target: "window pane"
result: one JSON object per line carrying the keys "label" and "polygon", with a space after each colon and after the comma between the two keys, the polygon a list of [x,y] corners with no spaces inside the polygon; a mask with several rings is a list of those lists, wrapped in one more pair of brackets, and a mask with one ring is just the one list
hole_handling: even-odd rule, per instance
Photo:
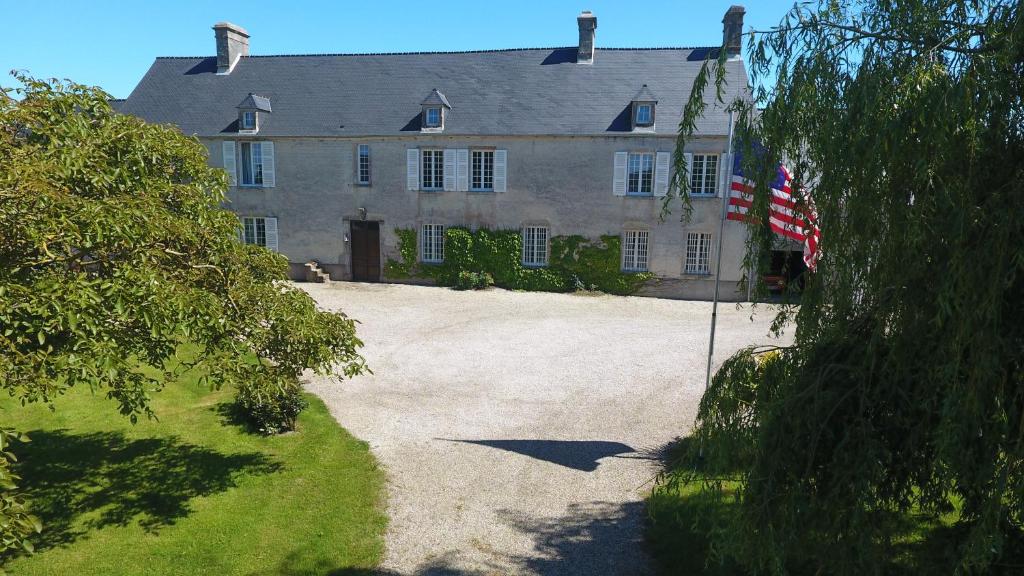
{"label": "window pane", "polygon": [[266,246],[266,235],[265,218],[255,218],[255,243],[260,246]]}
{"label": "window pane", "polygon": [[253,218],[243,218],[243,242],[246,244],[255,244],[255,223]]}
{"label": "window pane", "polygon": [[646,194],[651,194],[653,191],[653,154],[642,154],[641,171],[641,183],[640,192]]}
{"label": "window pane", "polygon": [[443,188],[443,150],[424,150],[422,154],[422,163],[423,189],[430,190],[439,189]]}
{"label": "window pane", "polygon": [[369,145],[362,144],[358,146],[358,182],[362,184],[369,184],[370,180],[370,150]]}
{"label": "window pane", "polygon": [[241,145],[242,180],[242,185],[253,185],[252,156],[251,144],[247,142],[243,142]]}
{"label": "window pane", "polygon": [[262,148],[261,143],[253,143],[252,146],[253,168],[253,183],[257,185],[262,185],[263,183]]}
{"label": "window pane", "polygon": [[444,227],[440,225],[427,224],[422,227],[422,260],[425,262],[443,262]]}
{"label": "window pane", "polygon": [[687,246],[685,272],[689,274],[710,274],[710,256],[711,234],[705,233],[689,233],[687,236]]}
{"label": "window pane", "polygon": [[547,264],[547,241],[548,229],[545,227],[524,227],[523,232],[523,261],[524,265],[543,266]]}
{"label": "window pane", "polygon": [[482,151],[478,150],[474,150],[471,154],[472,158],[471,167],[471,190],[484,190],[488,191],[493,190],[494,160],[494,152],[486,150]]}
{"label": "window pane", "polygon": [[637,114],[636,123],[641,125],[645,124],[649,124],[651,120],[651,109],[650,105],[639,105],[637,110]]}

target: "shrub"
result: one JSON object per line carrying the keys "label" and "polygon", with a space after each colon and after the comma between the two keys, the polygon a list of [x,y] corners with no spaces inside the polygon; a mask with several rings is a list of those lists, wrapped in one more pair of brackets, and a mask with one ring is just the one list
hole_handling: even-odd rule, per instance
{"label": "shrub", "polygon": [[[21,550],[31,553],[34,549],[29,537],[41,531],[42,527],[40,521],[29,513],[26,504],[16,492],[17,487],[16,483],[20,478],[11,470],[16,459],[10,448],[13,442],[29,442],[28,437],[9,428],[0,427],[0,559],[6,553]],[[4,573],[0,567],[0,574]]]}
{"label": "shrub", "polygon": [[308,405],[303,397],[301,387],[297,381],[288,381],[282,385],[278,382],[257,380],[253,380],[240,385],[236,398],[236,408],[240,416],[256,431],[269,435],[294,430],[298,414]]}
{"label": "shrub", "polygon": [[460,290],[478,289],[477,290],[486,288],[494,284],[494,280],[491,274],[482,271],[478,272],[461,271],[458,275],[454,287]]}

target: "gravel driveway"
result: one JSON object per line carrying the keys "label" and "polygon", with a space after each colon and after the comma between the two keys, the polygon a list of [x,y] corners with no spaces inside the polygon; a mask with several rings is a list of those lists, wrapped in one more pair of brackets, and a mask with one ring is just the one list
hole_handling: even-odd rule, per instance
{"label": "gravel driveway", "polygon": [[[440,288],[376,284],[301,284],[327,309],[339,309],[359,320],[358,333],[365,343],[364,355],[375,374],[340,383],[314,378],[308,387],[323,398],[342,425],[369,444],[389,475],[385,572],[401,574],[646,574],[651,570],[642,545],[643,501],[658,470],[655,455],[660,447],[691,428],[703,387],[711,304],[628,297],[522,293],[504,291],[460,292]],[[746,344],[774,342],[767,335],[772,310],[760,306],[752,322],[750,309],[724,303],[719,309],[716,363]]]}

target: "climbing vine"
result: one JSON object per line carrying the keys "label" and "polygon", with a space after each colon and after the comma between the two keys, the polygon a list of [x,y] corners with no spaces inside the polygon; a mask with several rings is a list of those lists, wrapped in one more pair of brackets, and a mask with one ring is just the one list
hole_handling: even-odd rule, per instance
{"label": "climbing vine", "polygon": [[444,262],[437,265],[418,262],[417,237],[414,229],[396,229],[400,260],[389,259],[385,267],[385,275],[390,278],[399,279],[417,278],[434,280],[438,285],[456,286],[461,272],[486,272],[493,277],[495,285],[503,288],[536,291],[566,292],[580,289],[593,290],[622,295],[634,293],[648,280],[654,277],[651,273],[625,273],[621,271],[621,240],[618,236],[606,235],[595,241],[579,236],[556,236],[551,238],[549,266],[536,268],[522,265],[522,240],[519,230],[491,230],[483,228],[473,231],[458,227],[445,228]]}

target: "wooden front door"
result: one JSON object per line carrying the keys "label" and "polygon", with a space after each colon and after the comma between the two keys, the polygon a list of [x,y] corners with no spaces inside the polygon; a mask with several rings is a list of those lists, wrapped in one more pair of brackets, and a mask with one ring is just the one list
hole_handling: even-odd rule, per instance
{"label": "wooden front door", "polygon": [[380,236],[379,222],[371,221],[351,221],[351,255],[352,277],[353,281],[376,282],[380,280]]}

